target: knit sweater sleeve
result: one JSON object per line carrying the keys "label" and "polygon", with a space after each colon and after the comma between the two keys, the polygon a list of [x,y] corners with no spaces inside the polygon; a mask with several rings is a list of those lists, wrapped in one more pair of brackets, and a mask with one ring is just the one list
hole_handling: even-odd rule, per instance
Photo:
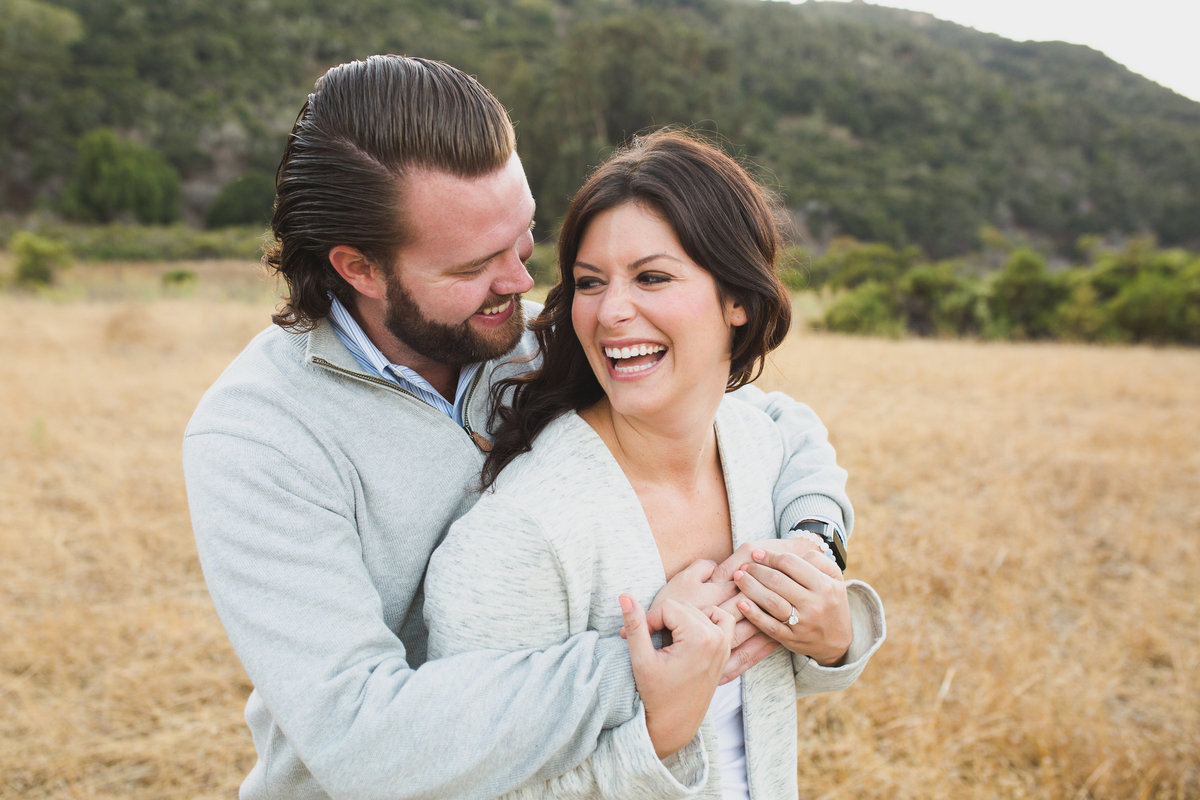
{"label": "knit sweater sleeve", "polygon": [[[586,624],[587,587],[577,587],[577,572],[562,563],[559,554],[534,514],[502,496],[488,494],[455,524],[431,560],[427,576],[425,613],[430,632],[430,655],[436,659],[480,648],[520,649],[554,647]],[[510,800],[593,798],[629,799],[682,798],[694,794],[707,780],[707,763],[699,737],[670,759],[658,760],[646,728],[643,708],[639,705],[634,719],[600,734],[589,757],[574,768],[557,775],[543,774],[506,797]],[[547,688],[539,703],[545,714],[554,717],[586,699]]]}
{"label": "knit sweater sleeve", "polygon": [[792,654],[797,696],[844,690],[854,683],[870,659],[886,638],[886,626],[882,603],[878,595],[870,585],[860,580],[850,580],[846,586],[851,615],[853,632],[852,643],[842,663],[836,666],[827,667],[804,655]]}
{"label": "knit sweater sleeve", "polygon": [[847,472],[836,464],[836,453],[829,442],[826,428],[812,409],[780,392],[765,393],[754,386],[746,385],[729,395],[764,412],[774,421],[784,442],[786,459],[774,492],[774,503],[778,532],[781,537],[797,522],[807,518],[828,518],[841,523],[848,538],[853,526],[853,511],[846,489]]}
{"label": "knit sweater sleeve", "polygon": [[[334,471],[314,457],[298,458],[295,452],[246,436],[204,431],[191,429],[182,448],[188,493],[200,559],[217,611],[255,689],[254,715],[271,714],[280,742],[260,742],[260,763],[290,747],[310,773],[304,792],[289,784],[288,795],[398,800],[435,797],[490,798],[525,782],[541,770],[566,770],[590,753],[601,730],[633,716],[635,699],[626,646],[589,632],[531,651],[472,650],[413,668],[410,654],[382,616],[380,591],[366,566],[354,509]],[[575,699],[547,715],[542,704],[547,697]],[[424,554],[417,553],[412,567],[418,580],[424,566]],[[488,605],[468,610],[487,621]]]}

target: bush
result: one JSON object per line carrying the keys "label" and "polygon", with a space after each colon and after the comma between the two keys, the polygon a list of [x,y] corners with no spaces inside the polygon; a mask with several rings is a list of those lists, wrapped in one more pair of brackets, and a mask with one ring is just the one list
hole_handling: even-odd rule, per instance
{"label": "bush", "polygon": [[991,283],[988,303],[991,319],[985,333],[996,338],[1036,339],[1051,338],[1056,334],[1056,309],[1068,296],[1068,288],[1064,279],[1048,273],[1042,256],[1028,249],[1020,249],[1015,252],[1006,265]]}
{"label": "bush", "polygon": [[899,287],[904,316],[908,330],[919,335],[956,335],[962,332],[961,310],[959,306],[947,307],[947,299],[964,289],[964,282],[958,277],[952,264],[939,263],[914,267],[903,275],[899,282]]}
{"label": "bush", "polygon": [[69,265],[69,255],[67,247],[61,243],[27,231],[20,231],[13,236],[9,243],[16,260],[16,279],[19,284],[30,285],[48,285],[53,283],[56,270]]}
{"label": "bush", "polygon": [[256,260],[260,257],[265,230],[254,226],[203,231],[180,224],[165,226],[144,226],[112,223],[107,225],[42,225],[39,230],[65,243],[76,258],[87,260],[129,260],[152,261],[191,260],[211,258],[231,258]]}
{"label": "bush", "polygon": [[899,299],[892,287],[875,281],[869,281],[841,296],[825,313],[824,324],[827,329],[837,332],[893,337],[900,337],[904,335],[906,327],[902,317]]}
{"label": "bush", "polygon": [[1174,276],[1153,272],[1144,272],[1125,287],[1110,304],[1112,320],[1137,341],[1162,343],[1173,342],[1200,343],[1200,264]]}
{"label": "bush", "polygon": [[250,171],[234,179],[223,186],[207,209],[204,226],[211,229],[230,226],[247,225],[267,226],[272,218],[275,188],[274,176],[264,171]]}
{"label": "bush", "polygon": [[836,240],[828,251],[814,262],[812,269],[813,285],[818,286],[826,282],[833,287],[852,289],[869,281],[888,283],[895,281],[916,263],[920,256],[919,250],[911,247],[898,251],[889,245],[880,243],[866,244],[850,240]]}
{"label": "bush", "polygon": [[166,272],[161,276],[161,280],[164,286],[184,286],[193,283],[196,279],[196,274],[192,270],[186,269],[174,269]]}
{"label": "bush", "polygon": [[75,169],[62,197],[62,209],[67,216],[81,221],[106,222],[129,217],[145,224],[168,223],[178,218],[181,182],[178,174],[159,153],[134,142],[119,139],[112,130],[102,128],[90,132],[79,141]]}

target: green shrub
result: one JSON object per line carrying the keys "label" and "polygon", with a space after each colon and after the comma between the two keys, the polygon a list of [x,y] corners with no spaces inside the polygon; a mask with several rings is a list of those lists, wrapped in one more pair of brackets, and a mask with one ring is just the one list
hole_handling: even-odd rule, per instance
{"label": "green shrub", "polygon": [[1068,339],[1084,341],[1104,341],[1113,342],[1127,340],[1129,336],[1113,321],[1107,304],[1101,301],[1100,293],[1092,280],[1091,270],[1078,270],[1067,274],[1066,280],[1069,290],[1068,298],[1058,306],[1056,330],[1059,336]]}
{"label": "green shrub", "polygon": [[937,264],[923,265],[912,268],[902,276],[898,284],[900,292],[904,318],[909,331],[924,336],[939,334],[944,335],[956,335],[962,333],[960,314],[956,306],[952,312],[947,307],[947,299],[964,288],[964,281],[958,277],[952,264],[943,262]]}
{"label": "green shrub", "polygon": [[1167,275],[1155,272],[1144,272],[1124,288],[1110,304],[1112,320],[1137,341],[1161,343],[1174,342],[1200,344],[1200,265],[1174,275]]}
{"label": "green shrub", "polygon": [[210,258],[231,258],[256,260],[260,257],[265,230],[258,226],[231,227],[208,231],[198,230],[180,223],[164,226],[147,226],[112,223],[105,225],[43,225],[40,230],[65,243],[76,258],[87,260],[127,260],[152,261],[192,260]]}
{"label": "green shrub", "polygon": [[136,143],[118,138],[111,129],[101,128],[88,133],[79,141],[75,169],[62,197],[62,209],[69,217],[83,221],[108,222],[123,218],[131,218],[146,224],[157,224],[171,222],[178,218],[181,183],[178,174],[158,152]]}
{"label": "green shrub", "polygon": [[1048,273],[1043,256],[1028,249],[1019,249],[1013,253],[1005,267],[995,276],[990,286],[989,299],[990,320],[983,333],[996,338],[1033,339],[1052,338],[1056,332],[1056,309],[1066,299],[1069,291],[1064,278]]}
{"label": "green shrub", "polygon": [[272,218],[275,188],[274,176],[267,172],[255,170],[246,173],[225,184],[209,206],[206,213],[205,226],[211,229],[231,226],[246,225],[266,226]]}
{"label": "green shrub", "polygon": [[186,269],[173,269],[163,273],[161,278],[163,285],[168,287],[175,286],[184,286],[193,283],[196,279],[196,274],[192,270]]}
{"label": "green shrub", "polygon": [[67,248],[60,242],[49,239],[27,231],[19,231],[10,239],[9,246],[15,257],[17,283],[27,285],[48,285],[54,282],[55,271],[69,265],[69,253]]}
{"label": "green shrub", "polygon": [[812,271],[814,287],[827,283],[835,288],[854,288],[867,282],[890,283],[895,281],[916,263],[920,257],[920,250],[911,247],[898,251],[889,245],[880,243],[865,244],[852,240],[836,240],[826,253],[814,261]]}
{"label": "green shrub", "polygon": [[904,335],[906,327],[902,317],[901,304],[893,287],[874,281],[868,281],[838,298],[825,313],[824,326],[830,331],[892,337],[900,337]]}

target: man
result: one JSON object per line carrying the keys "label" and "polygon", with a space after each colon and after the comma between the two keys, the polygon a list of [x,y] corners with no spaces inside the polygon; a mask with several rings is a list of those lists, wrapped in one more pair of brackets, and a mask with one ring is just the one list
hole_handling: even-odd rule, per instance
{"label": "man", "polygon": [[[482,652],[426,663],[421,584],[429,556],[453,520],[471,504],[486,439],[490,384],[526,368],[535,348],[526,331],[520,294],[533,286],[523,264],[532,252],[533,200],[516,152],[513,129],[504,108],[476,81],[447,65],[419,59],[379,56],[334,68],[318,81],[292,131],[278,172],[273,249],[265,259],[289,284],[286,305],[205,394],[184,437],[184,465],[200,560],[218,613],[255,688],[245,710],[259,759],[240,789],[242,798],[493,797],[533,779],[547,779],[614,752],[628,768],[630,785],[654,786],[658,796],[684,796],[703,780],[698,746],[661,760],[654,756],[624,641],[587,634],[545,651],[511,654]],[[804,407],[759,393],[749,398],[775,413],[793,452],[792,466],[776,492],[782,531],[799,519],[851,525],[843,478],[819,422]],[[880,637],[857,630],[845,666],[828,668],[829,689],[851,683]],[[766,653],[760,642],[742,646],[736,672]],[[628,786],[596,786],[597,796],[624,797]]]}

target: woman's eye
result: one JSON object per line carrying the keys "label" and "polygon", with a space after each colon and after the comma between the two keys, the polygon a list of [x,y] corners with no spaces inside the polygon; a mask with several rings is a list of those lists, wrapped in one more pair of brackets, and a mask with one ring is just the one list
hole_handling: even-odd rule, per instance
{"label": "woman's eye", "polygon": [[589,277],[575,279],[574,285],[575,291],[586,291],[595,288],[601,284],[597,279]]}
{"label": "woman's eye", "polygon": [[638,275],[638,282],[644,284],[656,284],[667,283],[671,280],[670,276],[660,273],[642,273]]}

